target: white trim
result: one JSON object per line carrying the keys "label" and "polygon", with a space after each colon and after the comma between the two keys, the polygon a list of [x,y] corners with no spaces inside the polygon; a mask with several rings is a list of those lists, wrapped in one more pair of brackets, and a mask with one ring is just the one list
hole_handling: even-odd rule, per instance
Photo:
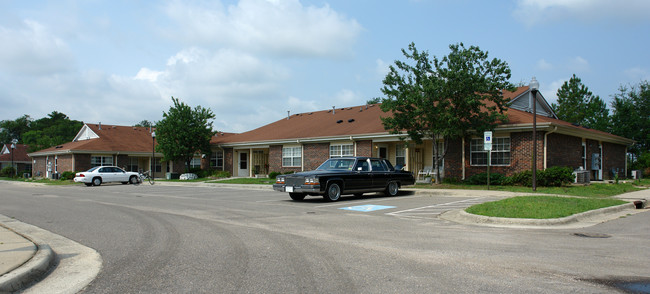
{"label": "white trim", "polygon": [[95,132],[91,130],[89,126],[85,123],[84,125],[78,133],[73,140],[73,142],[100,138]]}

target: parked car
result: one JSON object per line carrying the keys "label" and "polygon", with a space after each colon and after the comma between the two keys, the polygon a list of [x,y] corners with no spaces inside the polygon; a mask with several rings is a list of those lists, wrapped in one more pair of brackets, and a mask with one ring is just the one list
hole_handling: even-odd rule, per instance
{"label": "parked car", "polygon": [[319,166],[317,170],[277,176],[273,189],[282,192],[288,192],[292,200],[301,201],[307,196],[321,196],[328,201],[338,201],[341,195],[352,194],[359,196],[369,192],[383,192],[390,196],[395,196],[403,185],[413,185],[415,181],[413,173],[394,168],[390,162],[385,159],[364,157],[344,157],[329,159]]}
{"label": "parked car", "polygon": [[98,186],[103,183],[116,182],[120,182],[123,184],[131,183],[134,184],[138,183],[138,179],[139,175],[137,172],[128,172],[118,167],[112,166],[97,166],[99,167],[94,167],[84,172],[80,172],[75,174],[74,182],[79,182],[83,183],[87,186],[92,186],[90,185]]}

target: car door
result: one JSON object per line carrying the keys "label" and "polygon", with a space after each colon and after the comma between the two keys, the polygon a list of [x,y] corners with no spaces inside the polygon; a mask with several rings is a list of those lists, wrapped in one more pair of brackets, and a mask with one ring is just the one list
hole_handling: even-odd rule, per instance
{"label": "car door", "polygon": [[377,190],[385,188],[388,184],[390,177],[389,171],[386,165],[383,160],[377,159],[371,159],[372,177],[372,187]]}
{"label": "car door", "polygon": [[111,167],[102,167],[98,169],[98,173],[101,178],[103,183],[107,183],[112,181],[113,176],[112,169]]}
{"label": "car door", "polygon": [[364,190],[371,189],[372,185],[372,179],[370,167],[370,164],[368,160],[358,160],[354,167],[347,178],[345,188],[347,190]]}

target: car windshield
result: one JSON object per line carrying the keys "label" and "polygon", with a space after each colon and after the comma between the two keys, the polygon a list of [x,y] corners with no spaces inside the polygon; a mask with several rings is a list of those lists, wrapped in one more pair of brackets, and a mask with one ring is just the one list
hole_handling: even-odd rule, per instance
{"label": "car windshield", "polygon": [[88,172],[92,172],[98,169],[100,167],[94,167],[88,170],[86,171]]}
{"label": "car windshield", "polygon": [[328,160],[316,169],[318,170],[352,170],[355,161],[356,160],[352,159],[333,158]]}

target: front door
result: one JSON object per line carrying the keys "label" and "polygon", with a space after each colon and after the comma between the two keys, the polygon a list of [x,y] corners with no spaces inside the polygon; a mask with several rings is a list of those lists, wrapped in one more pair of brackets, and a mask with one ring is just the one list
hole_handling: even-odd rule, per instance
{"label": "front door", "polygon": [[387,159],[388,154],[387,149],[386,147],[379,147],[378,150],[378,157],[383,159]]}
{"label": "front door", "polygon": [[248,177],[250,176],[249,172],[248,161],[248,152],[240,151],[239,155],[238,172],[238,176],[241,177]]}

